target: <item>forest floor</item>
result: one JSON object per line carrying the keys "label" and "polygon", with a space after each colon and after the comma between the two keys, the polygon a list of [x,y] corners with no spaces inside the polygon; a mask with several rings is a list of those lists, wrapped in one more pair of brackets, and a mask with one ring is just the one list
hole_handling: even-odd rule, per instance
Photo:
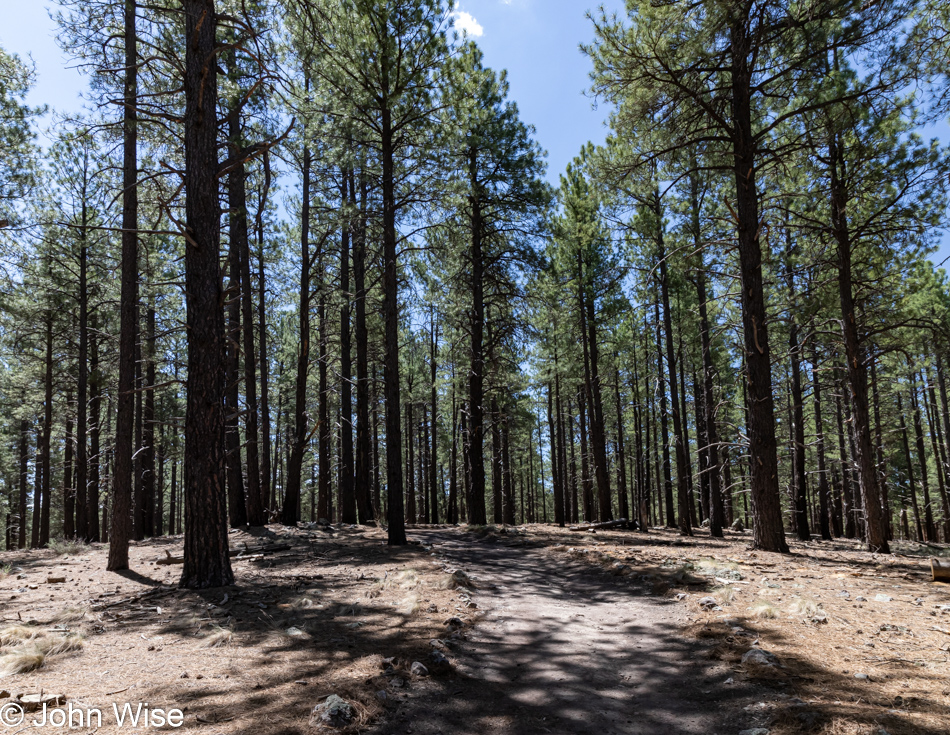
{"label": "forest floor", "polygon": [[[231,533],[235,586],[199,592],[176,589],[180,566],[156,563],[181,551],[181,536],[132,544],[130,573],[105,573],[106,545],[0,554],[0,646],[0,720],[6,703],[28,694],[63,695],[74,709],[99,708],[103,720],[72,732],[121,733],[112,705],[184,711],[183,731],[212,735],[238,733],[289,735],[328,729],[310,712],[334,693],[351,704],[347,732],[467,735],[724,733],[856,735],[945,735],[950,729],[950,586],[931,583],[926,548],[904,546],[892,557],[867,554],[848,541],[793,543],[791,556],[748,551],[749,534],[712,539],[702,530],[689,539],[667,530],[580,532],[535,525],[508,529],[410,528],[410,547],[387,548],[382,530],[347,527],[275,528]],[[19,727],[0,727],[0,732],[41,732],[48,727],[29,727],[42,713],[32,713]]]}

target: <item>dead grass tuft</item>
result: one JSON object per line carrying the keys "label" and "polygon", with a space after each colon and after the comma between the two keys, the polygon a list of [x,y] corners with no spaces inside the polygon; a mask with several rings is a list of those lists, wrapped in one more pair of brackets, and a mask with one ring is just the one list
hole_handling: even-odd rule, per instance
{"label": "dead grass tuft", "polygon": [[13,646],[35,638],[42,632],[35,628],[19,625],[15,625],[0,629],[0,647]]}
{"label": "dead grass tuft", "polygon": [[45,655],[34,648],[30,647],[22,650],[17,650],[0,655],[0,678],[10,676],[21,674],[36,670],[43,666],[45,659]]}
{"label": "dead grass tuft", "polygon": [[69,555],[77,555],[89,551],[90,547],[81,541],[76,540],[54,539],[49,542],[48,547],[51,550],[58,556]]}
{"label": "dead grass tuft", "polygon": [[779,613],[778,609],[774,604],[767,600],[758,600],[749,608],[754,617],[761,619],[774,619],[779,617]]}
{"label": "dead grass tuft", "polygon": [[231,630],[219,627],[215,627],[202,641],[200,645],[203,648],[217,648],[227,646],[232,642],[233,634]]}

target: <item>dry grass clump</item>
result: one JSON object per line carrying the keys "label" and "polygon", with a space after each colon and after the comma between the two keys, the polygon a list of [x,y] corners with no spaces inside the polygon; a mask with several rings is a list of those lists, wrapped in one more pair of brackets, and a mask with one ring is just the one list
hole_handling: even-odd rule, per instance
{"label": "dry grass clump", "polygon": [[449,574],[442,575],[435,581],[434,588],[443,590],[456,589],[475,589],[477,586],[465,571],[457,570]]}
{"label": "dry grass clump", "polygon": [[774,604],[767,600],[758,600],[749,608],[754,617],[762,619],[776,619],[780,613]]}
{"label": "dry grass clump", "polygon": [[48,547],[51,550],[58,556],[69,555],[77,555],[89,551],[90,547],[81,541],[76,540],[58,539],[54,539],[49,542]]}
{"label": "dry grass clump", "polygon": [[731,604],[735,598],[736,592],[734,587],[726,585],[715,588],[712,591],[712,595],[718,600],[719,604],[725,606]]}
{"label": "dry grass clump", "polygon": [[231,630],[215,626],[208,635],[204,638],[200,644],[202,648],[215,648],[227,646],[232,642],[233,635]]}
{"label": "dry grass clump", "polygon": [[78,607],[70,607],[56,613],[50,620],[50,622],[56,624],[75,623],[83,621],[91,609],[87,606],[80,606]]}
{"label": "dry grass clump", "polygon": [[68,652],[81,650],[84,646],[84,639],[80,634],[68,632],[46,632],[30,626],[14,625],[0,630],[0,677],[10,676],[35,670],[43,666],[47,658]]}
{"label": "dry grass clump", "polygon": [[799,615],[810,618],[817,614],[819,607],[818,603],[808,598],[795,598],[789,608],[790,615]]}
{"label": "dry grass clump", "polygon": [[12,566],[9,564],[2,564],[0,567],[0,580],[7,578],[12,572]]}

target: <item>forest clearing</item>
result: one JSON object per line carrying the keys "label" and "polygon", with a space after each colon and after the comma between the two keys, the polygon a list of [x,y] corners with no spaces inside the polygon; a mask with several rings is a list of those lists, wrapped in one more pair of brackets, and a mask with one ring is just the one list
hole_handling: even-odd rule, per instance
{"label": "forest clearing", "polygon": [[[105,713],[100,733],[116,733],[112,703],[142,702],[183,712],[181,731],[208,733],[312,733],[311,711],[332,694],[352,705],[352,717],[332,731],[461,735],[467,733],[736,733],[763,727],[771,733],[938,735],[950,728],[950,587],[930,582],[928,549],[917,547],[890,557],[868,554],[850,543],[793,543],[792,556],[749,551],[747,534],[682,539],[671,531],[578,533],[541,525],[471,529],[442,526],[410,528],[412,543],[393,554],[379,529],[323,527],[231,533],[236,585],[210,591],[185,591],[176,587],[174,567],[155,563],[181,551],[180,536],[132,544],[132,572],[119,576],[103,572],[104,546],[0,554],[8,574],[0,583],[1,638],[20,625],[40,635],[79,635],[82,647],[49,656],[37,670],[4,681],[14,701],[24,694],[64,695],[75,707],[97,707]],[[749,659],[750,649],[776,658]]]}

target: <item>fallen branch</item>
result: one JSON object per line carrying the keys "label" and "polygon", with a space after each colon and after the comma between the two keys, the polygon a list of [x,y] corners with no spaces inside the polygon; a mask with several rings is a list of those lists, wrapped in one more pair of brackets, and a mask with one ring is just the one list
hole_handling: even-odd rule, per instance
{"label": "fallen branch", "polygon": [[[292,549],[291,545],[275,545],[262,547],[238,549],[232,549],[228,552],[230,557],[236,557],[245,560],[254,557],[258,558],[263,555]],[[166,558],[160,559],[155,562],[158,565],[175,565],[184,563],[184,557],[178,557],[172,556],[170,552],[166,550]]]}
{"label": "fallen branch", "polygon": [[620,520],[584,525],[586,526],[573,526],[569,527],[569,531],[585,531],[606,529],[622,527],[627,527],[630,522],[626,519],[618,519]]}

